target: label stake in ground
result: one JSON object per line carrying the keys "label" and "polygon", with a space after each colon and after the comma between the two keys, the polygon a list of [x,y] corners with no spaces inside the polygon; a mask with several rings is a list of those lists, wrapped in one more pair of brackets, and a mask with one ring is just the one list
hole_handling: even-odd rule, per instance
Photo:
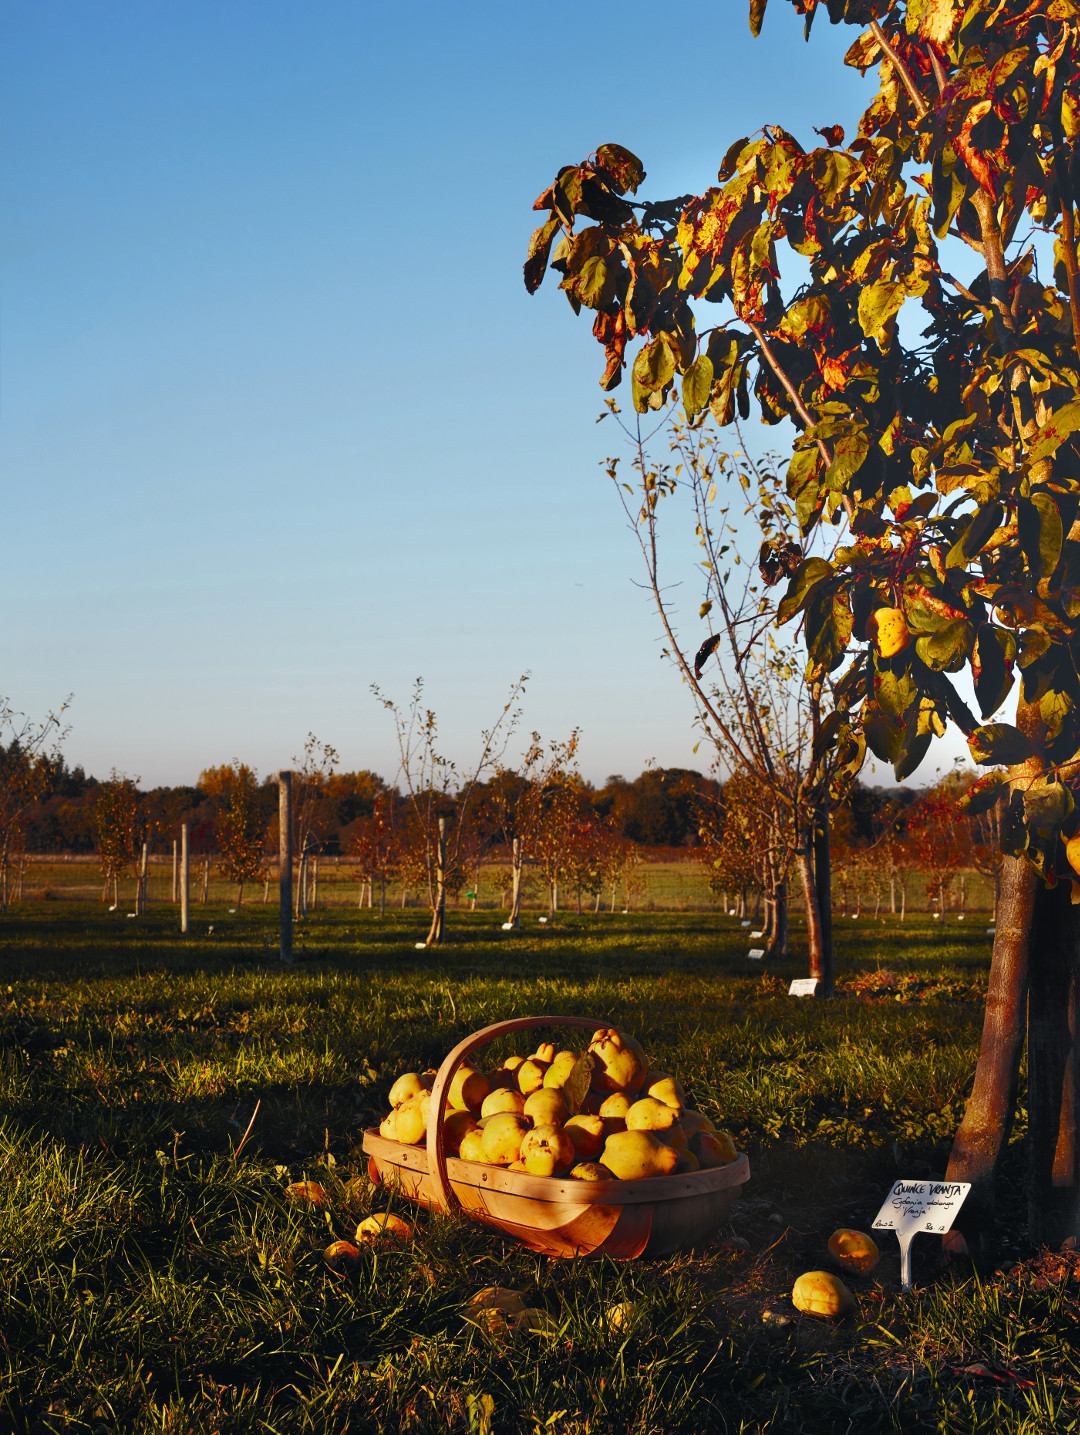
{"label": "label stake in ground", "polygon": [[765,953],[764,949],[754,948],[749,950],[749,959],[754,960],[759,960],[764,958]]}
{"label": "label stake in ground", "polygon": [[798,997],[807,996],[816,996],[819,980],[815,978],[792,979],[789,989],[789,995]]}
{"label": "label stake in ground", "polygon": [[915,1234],[925,1232],[943,1235],[952,1228],[953,1221],[970,1189],[970,1183],[954,1182],[938,1182],[900,1179],[895,1183],[873,1223],[873,1229],[892,1229],[896,1234],[900,1245],[901,1259],[901,1286],[908,1291],[911,1286],[911,1243]]}

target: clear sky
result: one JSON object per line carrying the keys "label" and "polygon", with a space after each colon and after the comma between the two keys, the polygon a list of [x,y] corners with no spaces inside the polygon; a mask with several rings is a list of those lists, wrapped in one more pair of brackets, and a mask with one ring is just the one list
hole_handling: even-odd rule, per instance
{"label": "clear sky", "polygon": [[637,152],[648,170],[647,197],[703,190],[731,141],[776,122],[813,144],[812,124],[852,123],[868,99],[867,83],[839,63],[853,32],[820,21],[808,47],[790,7],[774,3],[759,41],[749,35],[745,0],[673,7],[642,3],[374,5],[357,0],[0,0],[0,463],[5,499],[2,563],[4,637],[0,692],[35,717],[74,693],[67,757],[103,777],[113,766],[151,784],[193,781],[203,767],[239,758],[265,773],[290,762],[310,730],[338,748],[344,766],[395,774],[394,734],[369,685],[403,700],[421,674],[450,755],[467,765],[514,677],[531,670],[524,725],[556,738],[580,725],[584,775],[637,774],[647,761],[701,766],[688,698],[662,660],[632,541],[600,466],[616,435],[599,427],[601,351],[551,280],[530,300],[520,280],[533,200],[559,168],[614,140]]}

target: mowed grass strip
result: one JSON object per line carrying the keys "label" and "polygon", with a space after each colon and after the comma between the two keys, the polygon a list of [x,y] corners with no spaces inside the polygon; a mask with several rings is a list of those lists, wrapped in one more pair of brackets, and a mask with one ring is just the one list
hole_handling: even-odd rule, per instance
{"label": "mowed grass strip", "polygon": [[[935,1271],[932,1241],[916,1242],[917,1300],[899,1296],[897,1254],[886,1235],[875,1274],[852,1282],[859,1312],[837,1325],[808,1318],[765,1324],[766,1309],[786,1320],[794,1275],[826,1264],[825,1241],[838,1224],[867,1228],[894,1176],[941,1172],[973,1071],[990,943],[980,931],[865,923],[840,934],[841,999],[825,1005],[783,994],[800,961],[764,975],[749,966],[744,930],[708,915],[573,917],[504,937],[489,914],[455,914],[446,951],[416,952],[418,914],[318,913],[302,925],[295,968],[274,961],[268,913],[218,909],[183,943],[167,908],[134,922],[54,903],[55,928],[26,906],[6,919],[0,990],[0,1302],[0,1423],[14,1430],[736,1431],[1067,1429],[1077,1421],[1075,1259],[1013,1249],[983,1281]],[[548,1262],[463,1219],[427,1216],[368,1184],[360,1142],[400,1071],[435,1065],[460,1036],[505,1016],[544,1011],[595,1014],[638,1034],[656,1066],[672,1071],[751,1156],[752,1177],[728,1227],[703,1249],[647,1263]],[[460,1308],[480,1286],[511,1285],[553,1318],[555,1333],[495,1344],[461,1321]],[[416,1227],[410,1246],[365,1250],[355,1270],[331,1271],[321,1253],[369,1213],[394,1209]],[[1005,1189],[1005,1221],[1022,1220],[1022,1155],[1014,1142]],[[287,1198],[287,1183],[307,1177],[326,1187],[327,1212]],[[604,1310],[629,1298],[644,1317],[630,1332],[609,1329]]]}

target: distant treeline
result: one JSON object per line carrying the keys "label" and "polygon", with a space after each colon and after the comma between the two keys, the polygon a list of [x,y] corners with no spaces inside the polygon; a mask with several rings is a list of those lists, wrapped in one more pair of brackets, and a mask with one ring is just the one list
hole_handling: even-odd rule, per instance
{"label": "distant treeline", "polygon": [[[717,797],[720,784],[690,768],[649,768],[632,780],[612,774],[600,788],[584,782],[581,787],[597,818],[605,820],[616,835],[645,848],[696,848],[701,798]],[[60,762],[49,795],[29,808],[24,823],[26,850],[38,853],[91,853],[97,850],[98,833],[95,818],[95,800],[101,781],[86,774],[81,766],[70,768]],[[363,770],[327,776],[321,785],[320,851],[332,855],[350,855],[358,823],[371,816],[378,797],[391,789],[377,773]],[[197,785],[143,789],[143,808],[151,834],[151,844],[169,845],[183,822],[189,825],[193,852],[214,850],[217,809],[213,792]],[[857,783],[848,806],[849,839],[857,843],[872,839],[876,819],[890,803],[917,796],[914,792],[873,788]],[[259,801],[269,825],[277,809],[277,779],[259,785]]]}

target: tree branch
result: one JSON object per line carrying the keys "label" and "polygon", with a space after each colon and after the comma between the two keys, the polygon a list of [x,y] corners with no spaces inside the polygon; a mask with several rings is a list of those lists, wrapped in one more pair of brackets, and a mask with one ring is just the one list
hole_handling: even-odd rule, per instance
{"label": "tree branch", "polygon": [[1074,344],[1080,359],[1080,281],[1077,270],[1076,237],[1073,212],[1074,198],[1066,166],[1061,162],[1060,149],[1055,152],[1055,173],[1057,180],[1062,212],[1062,234],[1065,266],[1068,284]]}
{"label": "tree branch", "polygon": [[883,51],[895,68],[921,120],[927,113],[928,108],[905,63],[887,38],[878,20],[870,21],[869,28]]}
{"label": "tree branch", "polygon": [[[746,319],[744,321],[757,340],[764,358],[787,393],[807,429],[813,427],[815,421],[803,402],[794,385],[774,354],[761,327],[752,320]],[[841,497],[845,513],[850,522],[854,517],[855,509],[853,501],[847,493],[843,493]],[[823,440],[817,439],[817,445],[820,453],[828,468],[832,463],[832,456]]]}

